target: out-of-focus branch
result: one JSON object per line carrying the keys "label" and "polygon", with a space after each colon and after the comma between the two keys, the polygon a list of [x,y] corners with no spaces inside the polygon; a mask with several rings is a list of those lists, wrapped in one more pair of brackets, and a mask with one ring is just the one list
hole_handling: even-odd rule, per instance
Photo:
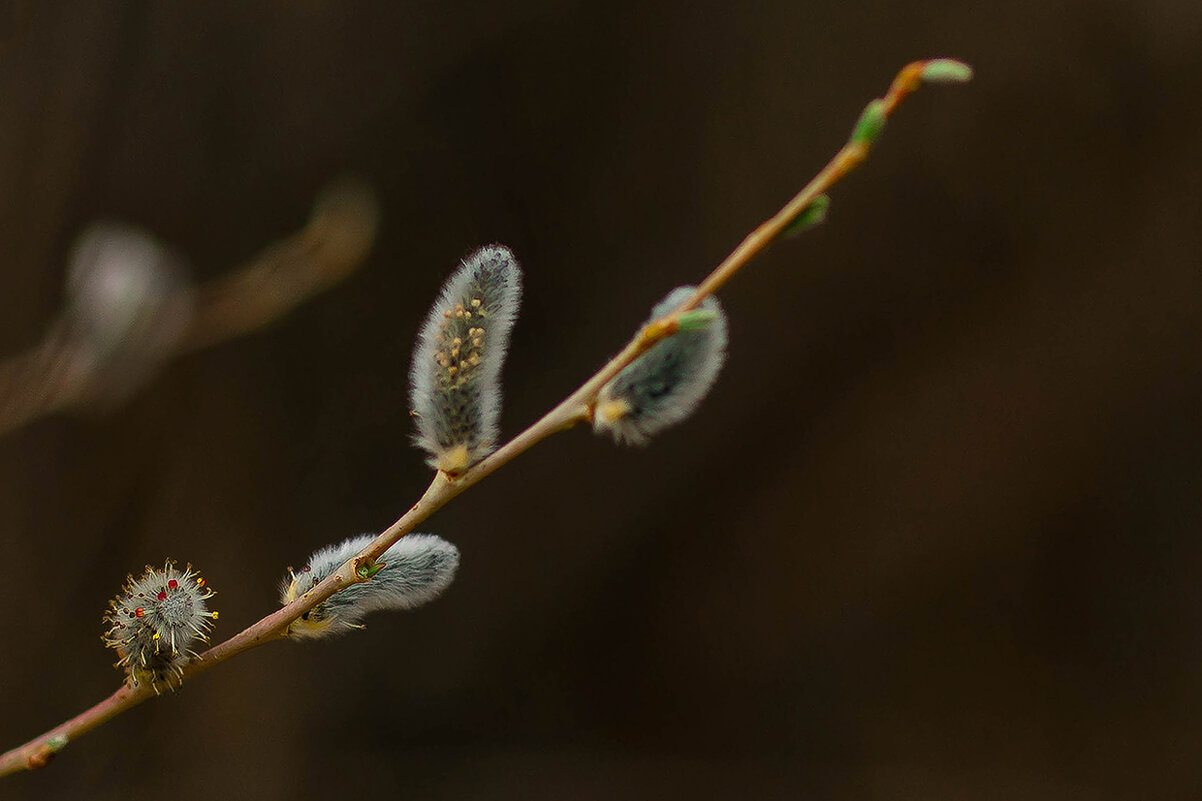
{"label": "out-of-focus branch", "polygon": [[[725,284],[767,246],[789,232],[820,195],[863,162],[889,114],[924,82],[966,81],[972,73],[966,65],[941,59],[911,63],[898,74],[886,96],[869,104],[846,145],[790,202],[746,237],[740,245],[709,274],[690,298],[666,315],[645,325],[622,351],[547,414],[482,461],[456,476],[439,471],[423,495],[408,511],[355,556],[310,591],[227,640],[205,651],[200,658],[183,668],[183,678],[193,677],[240,653],[286,636],[290,624],[337,592],[356,583],[369,581],[377,558],[446,503],[549,436],[591,418],[599,391],[615,376],[656,343],[680,329],[680,316]],[[0,757],[0,776],[42,766],[71,740],[153,695],[150,685],[125,686],[89,710]]]}
{"label": "out-of-focus branch", "polygon": [[0,436],[40,417],[65,408],[79,392],[79,382],[62,346],[57,337],[51,333],[42,343],[26,352],[0,363]]}
{"label": "out-of-focus branch", "polygon": [[181,351],[197,350],[244,334],[264,326],[288,312],[302,301],[341,281],[357,268],[369,252],[374,241],[378,220],[378,208],[374,196],[366,185],[358,182],[343,181],[327,189],[318,199],[309,223],[294,235],[269,247],[244,267],[197,289],[194,321],[181,344]]}
{"label": "out-of-focus branch", "polygon": [[[180,355],[238,337],[271,323],[310,297],[343,280],[363,262],[375,241],[379,212],[375,196],[365,183],[344,178],[325,189],[316,202],[310,220],[299,232],[271,246],[231,274],[194,289],[183,287],[174,290],[178,296],[159,301],[161,314],[177,316],[178,330],[122,364],[125,373],[112,371],[103,359],[90,358],[89,342],[81,340],[68,309],[50,329],[41,344],[0,364],[0,435],[46,415],[99,400],[123,399],[142,377],[173,355]],[[112,384],[124,378],[130,382],[128,388]],[[99,283],[97,291],[113,291]],[[138,358],[146,364],[131,363]]]}

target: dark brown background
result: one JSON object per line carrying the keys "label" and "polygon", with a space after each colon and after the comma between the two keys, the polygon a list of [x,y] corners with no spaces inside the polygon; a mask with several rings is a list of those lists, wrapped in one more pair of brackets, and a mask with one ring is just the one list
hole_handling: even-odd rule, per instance
{"label": "dark brown background", "polygon": [[0,440],[0,609],[4,610],[0,736],[10,746],[105,696],[119,681],[99,640],[101,612],[127,572],[168,555],[200,566],[217,590],[223,637],[274,608],[276,581],[318,545],[387,525],[421,493],[429,473],[407,442],[406,374],[413,335],[442,278],[468,250],[493,240],[510,244],[525,264],[527,295],[506,373],[505,432],[527,425],[613,353],[668,288],[701,277],[839,147],[862,105],[913,57],[961,56],[978,69],[970,87],[926,89],[901,110],[866,168],[837,189],[828,225],[770,252],[723,293],[732,332],[729,365],[698,416],[643,450],[620,449],[578,430],[544,444],[438,514],[427,526],[462,547],[463,569],[447,597],[417,613],[372,618],[367,632],[336,642],[273,646],[243,657],[75,742],[49,770],[4,780],[0,797],[26,799],[340,798],[570,798],[1063,799],[1180,798],[1202,792],[1202,373],[1200,369],[1202,5],[1195,0],[751,3],[123,2],[3,3],[0,67],[0,356],[33,345],[59,306],[64,256],[80,227],[102,214],[146,225],[187,254],[199,279],[215,277],[301,224],[320,185],[349,168],[377,186],[384,210],[379,247],[361,272],[268,330],[177,361],[127,407],[105,417],[53,417]]}

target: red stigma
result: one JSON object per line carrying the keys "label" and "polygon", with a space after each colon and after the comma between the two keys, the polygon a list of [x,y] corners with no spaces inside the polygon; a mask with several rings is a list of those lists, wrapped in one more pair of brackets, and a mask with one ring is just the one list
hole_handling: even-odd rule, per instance
{"label": "red stigma", "polygon": [[178,588],[178,582],[173,579],[168,581],[167,586],[168,588],[173,590]]}
{"label": "red stigma", "polygon": [[164,589],[158,593],[157,598],[161,601],[166,599],[167,597],[167,593]]}
{"label": "red stigma", "polygon": [[134,611],[136,617],[140,618],[144,616],[144,609],[141,607],[137,607]]}

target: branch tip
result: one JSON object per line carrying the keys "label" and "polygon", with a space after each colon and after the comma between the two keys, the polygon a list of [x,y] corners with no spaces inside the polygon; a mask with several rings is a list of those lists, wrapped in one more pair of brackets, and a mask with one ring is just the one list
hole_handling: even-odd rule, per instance
{"label": "branch tip", "polygon": [[952,84],[965,83],[972,80],[974,72],[971,66],[963,62],[953,59],[942,58],[925,61],[920,74],[923,82],[935,84]]}

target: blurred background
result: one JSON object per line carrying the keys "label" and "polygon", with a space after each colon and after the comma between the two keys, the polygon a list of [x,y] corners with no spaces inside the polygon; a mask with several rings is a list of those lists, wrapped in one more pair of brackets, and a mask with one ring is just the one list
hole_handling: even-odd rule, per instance
{"label": "blurred background", "polygon": [[378,244],[357,273],[260,330],[175,359],[120,407],[50,415],[0,438],[0,606],[7,614],[0,667],[0,748],[15,745],[106,696],[121,680],[100,641],[102,612],[127,573],[169,556],[199,566],[215,590],[222,639],[276,608],[277,581],[318,546],[388,525],[420,495],[431,475],[409,442],[406,371],[417,326],[457,259],[489,241],[511,245],[526,269],[526,296],[505,373],[507,435],[532,422],[614,353],[670,287],[698,280],[817,171],[843,142],[860,110],[913,58],[957,56],[978,70],[970,86],[925,88],[901,109],[865,167],[836,189],[827,225],[775,247],[722,292],[732,331],[728,366],[696,417],[641,449],[619,448],[580,429],[546,442],[450,505],[422,526],[459,544],[463,568],[447,596],[417,612],[370,618],[367,631],[335,642],[273,645],[243,656],[74,742],[49,769],[3,780],[0,797],[19,799],[175,797],[301,799],[357,794],[412,798],[1103,799],[1192,797],[1202,791],[1202,335],[1201,4],[1191,0],[944,2],[248,2],[76,2],[0,3],[0,359],[37,346],[63,306],[68,254],[77,235],[98,217],[140,225],[179,252],[198,283],[216,280],[303,226],[320,188],[347,171],[371,183],[381,202]]}

